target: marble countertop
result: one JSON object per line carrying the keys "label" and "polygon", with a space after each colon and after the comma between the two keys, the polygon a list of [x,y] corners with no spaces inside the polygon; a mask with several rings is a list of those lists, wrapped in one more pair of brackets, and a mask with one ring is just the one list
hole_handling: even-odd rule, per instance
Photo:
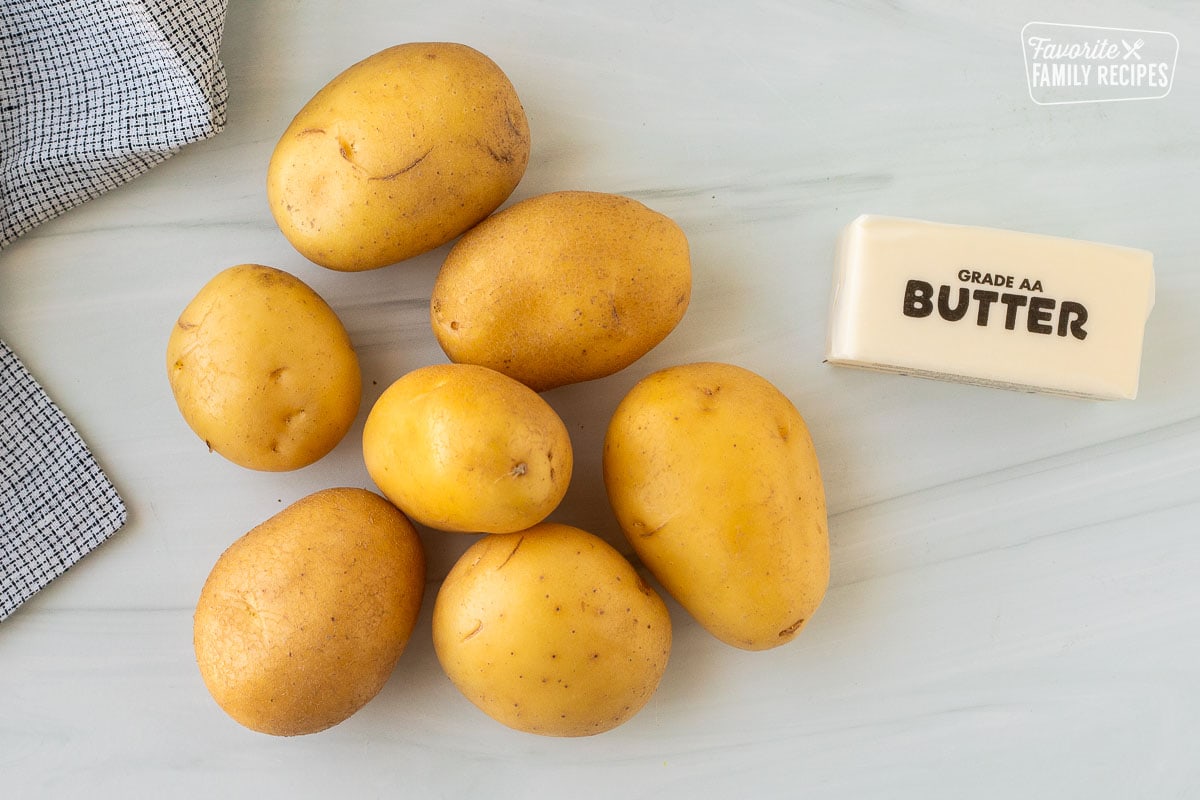
{"label": "marble countertop", "polygon": [[[817,2],[407,3],[232,0],[222,48],[231,89],[226,129],[131,182],[30,232],[0,256],[0,332],[81,431],[130,507],[127,526],[0,625],[0,793],[5,796],[440,797],[1179,798],[1200,796],[1200,372],[1195,351],[1200,339],[1200,73],[1195,68],[1200,19],[1186,2],[1089,3]],[[200,587],[217,556],[237,536],[297,498],[330,485],[370,485],[357,443],[365,412],[383,387],[408,369],[445,360],[429,330],[427,300],[445,249],[370,274],[335,274],[303,260],[278,233],[265,202],[264,175],[271,148],[294,112],[336,71],[390,44],[421,40],[464,41],[496,59],[518,88],[530,119],[534,155],[513,200],[567,187],[625,193],[676,219],[689,235],[694,259],[693,301],[681,325],[654,351],[619,375],[545,395],[571,428],[577,474],[557,518],[620,542],[599,475],[600,443],[610,412],[636,379],[661,366],[698,360],[730,361],[760,372],[787,393],[808,421],[821,459],[831,514],[832,584],[821,609],[797,641],[765,653],[739,652],[710,638],[675,605],[672,660],[657,695],[630,723],[593,738],[558,740],[512,732],[479,713],[441,674],[429,638],[433,591],[466,540],[426,532],[431,586],[413,641],[383,692],[352,719],[322,734],[283,740],[245,731],[217,709],[202,684],[192,653],[191,616]],[[822,363],[835,235],[845,223],[865,212],[1014,229],[1145,248],[1155,254],[1157,305],[1147,325],[1139,398],[1121,402],[1082,401],[840,369]],[[216,271],[244,261],[280,266],[307,281],[341,313],[362,361],[367,392],[356,428],[325,461],[291,474],[248,473],[207,452],[178,415],[165,379],[164,344],[180,309]],[[1161,100],[1035,105],[1027,85],[1019,32],[1031,20],[1172,32],[1181,46],[1172,92]]]}

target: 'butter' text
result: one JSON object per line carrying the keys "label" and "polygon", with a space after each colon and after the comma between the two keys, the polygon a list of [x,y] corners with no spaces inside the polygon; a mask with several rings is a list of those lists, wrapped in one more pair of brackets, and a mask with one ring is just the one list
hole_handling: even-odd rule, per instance
{"label": "'butter' text", "polygon": [[933,284],[911,278],[907,283],[903,305],[904,316],[919,318],[930,316],[936,310],[942,319],[952,322],[964,320],[974,304],[975,312],[973,318],[978,326],[987,327],[993,318],[992,309],[997,303],[1003,307],[1003,327],[1007,330],[1016,330],[1019,318],[1023,316],[1024,328],[1031,333],[1074,337],[1082,341],[1088,335],[1084,327],[1088,317],[1087,308],[1079,302],[1065,300],[1060,303],[1053,298],[1042,296],[959,287],[954,297],[950,285],[940,285],[935,302]]}

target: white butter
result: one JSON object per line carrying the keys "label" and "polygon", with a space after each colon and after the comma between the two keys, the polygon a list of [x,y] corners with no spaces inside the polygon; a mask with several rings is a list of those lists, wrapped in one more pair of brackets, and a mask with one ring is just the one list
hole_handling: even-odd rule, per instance
{"label": "white butter", "polygon": [[1153,254],[1142,250],[1011,231],[865,215],[848,224],[839,241],[826,358],[829,363],[1020,390],[1102,399],[1133,399],[1137,393],[1145,322],[1154,303]]}

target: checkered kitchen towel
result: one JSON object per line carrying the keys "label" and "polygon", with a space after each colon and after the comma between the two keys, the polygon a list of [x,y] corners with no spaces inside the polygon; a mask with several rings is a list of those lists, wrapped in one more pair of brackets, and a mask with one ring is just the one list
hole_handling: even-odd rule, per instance
{"label": "checkered kitchen towel", "polygon": [[105,476],[77,432],[6,345],[0,342],[0,621],[124,524],[127,511],[113,486]]}
{"label": "checkered kitchen towel", "polygon": [[[224,124],[227,87],[219,56],[227,0],[0,0],[0,250],[31,228],[146,171],[187,144],[214,135]],[[73,427],[9,348],[0,341],[0,621],[123,525],[126,515],[124,504]]]}
{"label": "checkered kitchen towel", "polygon": [[133,178],[175,153],[183,145],[212,136],[224,125],[227,87],[219,51],[227,0],[0,0],[0,249],[36,225]]}

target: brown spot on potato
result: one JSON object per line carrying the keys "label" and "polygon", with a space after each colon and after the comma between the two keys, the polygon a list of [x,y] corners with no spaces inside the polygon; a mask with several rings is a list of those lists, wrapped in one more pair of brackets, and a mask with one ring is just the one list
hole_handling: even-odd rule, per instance
{"label": "brown spot on potato", "polygon": [[514,120],[510,107],[505,103],[505,120],[509,129],[514,136],[521,140],[525,138],[523,132]]}
{"label": "brown spot on potato", "polygon": [[510,561],[524,541],[524,536],[518,538],[516,544],[504,560],[497,566],[497,570],[501,569]]}
{"label": "brown spot on potato", "polygon": [[507,150],[499,151],[487,143],[477,139],[476,144],[486,151],[491,158],[499,164],[507,166],[511,164],[515,161],[515,157],[512,152]]}
{"label": "brown spot on potato", "polygon": [[647,538],[652,536],[661,531],[668,524],[669,520],[658,525],[651,529],[647,529],[646,523],[640,520],[635,520],[632,524],[639,538]]}
{"label": "brown spot on potato", "polygon": [[385,181],[392,180],[410,171],[419,165],[432,152],[433,148],[432,146],[422,154],[405,166],[394,172],[380,176],[371,176],[368,180],[381,181]]}
{"label": "brown spot on potato", "polygon": [[806,622],[806,618],[800,618],[785,629],[781,630],[778,635],[782,638],[794,634]]}
{"label": "brown spot on potato", "polygon": [[461,641],[466,641],[472,638],[478,634],[482,628],[483,624],[482,620],[477,620],[475,626],[462,637]]}

